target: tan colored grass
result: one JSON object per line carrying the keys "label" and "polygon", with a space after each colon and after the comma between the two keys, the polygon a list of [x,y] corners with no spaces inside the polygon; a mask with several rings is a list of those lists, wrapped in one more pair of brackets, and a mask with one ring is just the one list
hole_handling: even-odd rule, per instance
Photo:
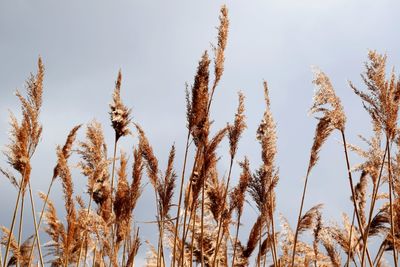
{"label": "tan colored grass", "polygon": [[[233,121],[221,129],[214,129],[210,110],[214,93],[223,76],[229,26],[228,10],[224,5],[220,11],[217,44],[212,47],[213,59],[205,51],[198,64],[193,84],[186,93],[187,136],[181,177],[178,185],[175,169],[180,144],[172,145],[167,157],[157,157],[144,129],[131,116],[132,110],[123,103],[121,95],[122,73],[118,72],[109,112],[114,135],[113,152],[109,155],[102,126],[96,121],[88,122],[83,140],[78,141],[78,149],[73,148],[80,124],[71,130],[64,145],[56,148],[56,163],[47,193],[39,193],[44,204],[37,224],[30,182],[32,166],[31,159],[40,141],[42,127],[39,120],[43,91],[44,67],[42,61],[38,60],[38,72],[27,80],[27,97],[17,92],[22,111],[21,120],[10,114],[10,141],[6,147],[5,155],[12,171],[2,168],[1,172],[18,191],[10,228],[2,227],[1,245],[6,253],[0,259],[3,267],[12,265],[27,266],[50,264],[54,266],[126,266],[133,267],[143,240],[149,238],[139,232],[143,222],[137,221],[136,207],[147,183],[154,191],[153,220],[145,222],[158,231],[157,245],[148,243],[146,266],[268,266],[343,266],[383,265],[386,257],[394,257],[393,262],[397,266],[397,252],[400,247],[400,132],[397,128],[398,112],[400,101],[400,85],[394,71],[386,75],[386,56],[370,51],[363,79],[368,91],[361,91],[351,84],[354,91],[361,99],[371,117],[374,134],[370,139],[360,138],[367,143],[367,149],[346,143],[346,113],[326,73],[315,69],[313,84],[317,87],[310,112],[318,118],[309,159],[298,219],[293,229],[285,217],[280,214],[280,225],[277,225],[277,201],[286,201],[275,192],[280,177],[276,160],[278,152],[276,123],[273,115],[267,82],[263,82],[265,110],[261,121],[254,136],[261,146],[261,165],[252,170],[248,157],[237,164],[236,157],[241,149],[248,153],[247,148],[239,145],[246,126],[245,97],[241,91]],[[341,134],[344,153],[342,159],[346,164],[353,210],[351,215],[343,214],[343,223],[326,222],[321,204],[313,205],[303,215],[303,208],[309,175],[318,162],[320,153],[326,141],[335,131]],[[23,215],[20,220],[19,231],[15,231],[18,208],[21,215],[26,188],[30,194],[35,233],[22,243]],[[60,212],[49,196],[53,183],[60,183],[65,212]],[[87,195],[74,187],[74,165],[87,180]],[[117,156],[118,141],[122,136],[137,144],[132,148],[126,148]],[[256,207],[256,219],[252,222],[241,217],[250,206]],[[349,153],[360,155],[363,161],[355,166],[350,166]],[[224,152],[218,149],[225,139],[230,148]],[[228,168],[222,169],[221,160],[229,160]],[[41,238],[44,233],[50,241],[42,244]],[[389,191],[382,191],[382,184],[388,184]],[[353,174],[360,178],[353,184]],[[230,185],[233,179],[238,180],[235,186]],[[240,175],[236,175],[235,168],[241,169]],[[382,141],[383,134],[386,138],[386,146]],[[241,241],[242,234],[248,238]]]}

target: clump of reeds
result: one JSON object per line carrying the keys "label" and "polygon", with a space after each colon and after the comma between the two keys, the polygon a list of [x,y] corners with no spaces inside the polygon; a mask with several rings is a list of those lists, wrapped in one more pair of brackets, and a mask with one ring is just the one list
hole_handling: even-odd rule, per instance
{"label": "clump of reeds", "polygon": [[[44,204],[37,222],[30,183],[32,166],[31,159],[40,140],[42,129],[39,119],[43,90],[44,66],[39,58],[37,75],[31,75],[27,82],[27,97],[17,92],[22,108],[21,120],[10,114],[10,141],[5,151],[8,163],[19,177],[11,171],[1,168],[1,172],[18,190],[10,228],[0,227],[3,233],[0,242],[5,254],[0,253],[1,266],[32,266],[50,264],[54,266],[133,266],[141,245],[140,222],[136,221],[135,208],[148,180],[154,193],[154,221],[147,222],[157,229],[157,245],[148,242],[147,266],[268,266],[360,266],[384,266],[386,253],[392,253],[393,263],[397,267],[400,231],[400,137],[397,125],[400,96],[400,85],[394,71],[386,78],[386,56],[370,51],[363,79],[368,91],[362,91],[350,84],[371,117],[374,134],[371,138],[360,137],[367,145],[367,149],[346,143],[346,115],[342,104],[326,74],[317,69],[313,80],[316,90],[310,114],[319,115],[307,168],[297,221],[294,229],[284,216],[280,215],[278,225],[276,214],[277,201],[287,201],[275,193],[280,174],[276,159],[278,153],[276,124],[273,115],[267,82],[263,83],[265,106],[263,117],[254,135],[261,146],[261,165],[253,171],[248,157],[237,163],[240,140],[246,127],[245,96],[239,91],[238,104],[233,121],[221,129],[213,129],[211,110],[214,93],[223,77],[229,25],[228,10],[224,5],[220,11],[217,44],[212,46],[213,59],[206,50],[200,58],[192,86],[186,89],[187,136],[182,171],[178,180],[175,165],[178,146],[172,145],[165,164],[165,171],[161,171],[163,162],[156,154],[140,123],[133,121],[131,109],[123,103],[121,95],[122,74],[120,70],[116,81],[109,113],[114,134],[113,153],[109,155],[102,125],[95,120],[87,123],[85,139],[75,142],[81,125],[72,128],[63,146],[56,146],[56,165],[53,170],[47,193],[38,193]],[[335,132],[340,133],[343,148],[353,210],[351,215],[343,214],[343,223],[328,223],[323,219],[322,204],[314,205],[303,213],[309,176],[316,165],[325,142]],[[35,232],[23,241],[24,196],[28,189]],[[50,196],[54,182],[61,182],[66,217],[61,218]],[[76,165],[87,180],[87,191],[82,195],[76,193],[72,168]],[[223,159],[217,149],[225,139],[229,144],[227,170],[221,170],[219,163]],[[123,148],[117,158],[118,142],[122,137],[137,139],[133,148]],[[245,208],[256,206],[256,219],[252,222],[243,219]],[[364,161],[352,167],[349,158],[349,151],[358,154]],[[40,234],[46,234],[50,241],[42,243]],[[18,210],[20,211],[18,230],[15,230]],[[386,144],[382,146],[382,137],[386,137]],[[241,169],[236,178],[235,168]],[[352,175],[356,175],[360,178],[355,182]],[[239,232],[247,237],[242,241]],[[243,223],[250,225],[242,230]],[[388,191],[382,190],[387,183]]]}

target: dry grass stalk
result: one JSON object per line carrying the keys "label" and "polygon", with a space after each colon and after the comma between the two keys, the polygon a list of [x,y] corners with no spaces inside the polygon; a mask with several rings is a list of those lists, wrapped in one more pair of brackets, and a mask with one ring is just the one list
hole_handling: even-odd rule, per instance
{"label": "dry grass stalk", "polygon": [[[381,129],[386,133],[386,148],[388,155],[389,189],[390,212],[392,237],[395,238],[394,231],[394,225],[393,202],[392,198],[393,190],[393,184],[390,163],[390,144],[394,141],[397,130],[397,123],[400,100],[400,83],[396,77],[393,69],[388,79],[386,79],[386,55],[381,55],[374,51],[368,51],[369,62],[365,63],[366,71],[362,76],[364,82],[367,87],[369,93],[365,93],[359,90],[350,82],[350,85],[356,94],[362,99],[364,107],[370,115],[373,122],[374,128],[377,132]],[[393,245],[393,254],[395,266],[397,266],[396,247]],[[376,197],[376,194],[375,192],[371,204],[373,208]],[[363,251],[363,258],[364,260],[365,251]],[[363,238],[365,242],[367,237]]]}
{"label": "dry grass stalk", "polygon": [[[135,224],[133,212],[142,193],[142,174],[144,167],[155,192],[156,221],[159,233],[157,248],[150,246],[147,266],[166,266],[164,246],[169,246],[172,252],[172,265],[187,266],[199,265],[210,266],[248,266],[253,258],[259,267],[273,262],[273,266],[340,266],[343,256],[347,256],[346,266],[359,260],[364,267],[366,254],[371,265],[383,266],[385,251],[394,251],[395,265],[397,260],[396,252],[399,247],[400,215],[400,136],[397,126],[400,86],[393,70],[387,79],[385,75],[386,57],[371,51],[363,78],[368,90],[367,94],[350,85],[361,98],[372,119],[375,136],[370,140],[364,139],[369,147],[365,150],[346,143],[345,132],[346,117],[341,104],[327,76],[322,71],[316,70],[314,82],[317,88],[310,114],[320,113],[309,160],[296,230],[292,231],[287,220],[283,218],[280,232],[275,232],[276,187],[279,178],[275,160],[277,152],[276,143],[276,126],[272,116],[267,84],[264,82],[266,109],[257,131],[257,138],[261,146],[262,165],[252,174],[247,157],[239,164],[242,170],[237,186],[230,190],[231,173],[240,138],[246,126],[244,112],[244,96],[239,92],[239,103],[233,123],[211,135],[210,108],[214,92],[223,75],[229,21],[227,9],[224,5],[221,10],[217,44],[214,48],[214,79],[210,85],[210,59],[205,51],[198,66],[191,92],[187,94],[187,112],[188,128],[176,219],[170,215],[175,191],[176,174],[174,170],[175,146],[171,147],[165,172],[160,171],[159,162],[142,128],[136,125],[140,145],[133,149],[132,180],[128,179],[128,156],[122,152],[120,158],[116,157],[117,141],[130,133],[131,111],[123,104],[120,93],[122,76],[119,72],[110,106],[111,125],[115,133],[114,154],[112,161],[108,157],[103,131],[99,123],[93,122],[87,126],[86,140],[80,143],[77,152],[81,159],[78,165],[88,180],[89,203],[85,203],[81,195],[75,195],[69,162],[73,145],[79,126],[72,129],[64,146],[57,146],[57,162],[47,194],[39,194],[44,201],[39,223],[35,223],[35,235],[22,244],[22,208],[18,239],[13,236],[13,229],[20,202],[24,204],[24,194],[28,185],[34,221],[36,220],[30,184],[31,158],[40,139],[42,129],[38,119],[41,105],[43,74],[43,65],[39,59],[39,72],[27,81],[28,97],[16,92],[22,106],[22,118],[20,122],[11,114],[11,137],[6,153],[8,163],[22,177],[19,181],[10,170],[0,169],[3,174],[19,190],[10,231],[4,227],[1,245],[7,246],[5,258],[0,260],[3,267],[14,264],[29,266],[38,262],[33,253],[35,242],[40,247],[38,228],[43,217],[47,220],[44,229],[51,239],[45,246],[48,262],[53,266],[79,265],[82,258],[86,265],[87,253],[93,266],[133,266],[140,244],[139,229]],[[302,214],[308,178],[318,161],[323,144],[335,129],[341,131],[354,208],[352,222],[344,213],[343,226],[323,223],[320,204]],[[238,237],[247,191],[257,206],[259,214],[249,233],[246,246],[242,245]],[[48,199],[53,183],[59,176],[61,181],[66,214],[65,218],[58,218],[56,206]],[[216,150],[226,135],[229,141],[230,165],[228,175],[221,175],[217,166],[220,156]],[[185,174],[191,138],[195,145],[195,155],[192,170],[185,186]],[[347,149],[360,155],[366,160],[351,170]],[[379,241],[380,246],[372,263],[367,245],[368,238]],[[312,245],[298,240],[306,232],[313,235]],[[360,175],[360,182],[353,187],[352,174],[356,170]],[[388,181],[389,193],[379,193],[379,187]],[[386,149],[381,148],[382,131],[386,136]],[[118,178],[116,190],[113,185],[115,172]],[[372,196],[368,190],[369,178],[372,182]],[[368,217],[366,213],[368,198],[371,198]],[[375,202],[383,204],[375,213]],[[230,235],[231,228],[235,227],[234,240]],[[181,214],[182,201],[186,212]],[[92,208],[92,200],[98,207]],[[358,227],[353,225],[357,217]],[[182,236],[179,229],[182,224]]]}
{"label": "dry grass stalk", "polygon": [[210,99],[207,109],[209,111],[214,93],[217,86],[223,74],[224,69],[225,53],[227,42],[229,26],[228,9],[224,4],[220,10],[220,18],[219,16],[220,24],[218,30],[218,38],[217,47],[214,47],[214,55],[215,53],[214,62],[214,74],[215,76],[213,85],[211,90]]}
{"label": "dry grass stalk", "polygon": [[[39,142],[42,131],[42,127],[39,121],[40,110],[42,103],[44,68],[41,58],[38,58],[38,70],[36,75],[31,74],[31,75],[26,82],[27,98],[23,97],[17,90],[16,94],[21,103],[22,115],[22,121],[19,123],[13,114],[10,114],[10,124],[11,128],[10,135],[10,143],[4,153],[6,155],[8,162],[21,176],[17,198],[10,230],[10,232],[5,254],[3,265],[5,267],[7,260],[11,240],[11,236],[14,228],[16,215],[19,201],[24,202],[25,190],[29,182],[31,170],[30,160],[34,153]],[[22,229],[22,218],[23,210],[21,206],[21,212],[20,227],[18,228]],[[21,230],[19,230],[19,235],[21,238]],[[32,207],[33,209],[33,203],[31,202]]]}
{"label": "dry grass stalk", "polygon": [[247,157],[245,157],[244,161],[240,163],[242,170],[239,181],[238,185],[233,189],[230,196],[231,200],[231,205],[230,209],[237,211],[237,218],[236,231],[234,239],[233,247],[232,266],[235,266],[236,254],[237,246],[240,250],[242,254],[243,252],[239,243],[238,245],[238,237],[241,220],[241,215],[242,215],[245,198],[245,194],[248,188],[251,178],[251,174],[249,164]]}
{"label": "dry grass stalk", "polygon": [[[220,204],[218,201],[214,201],[214,206],[218,206],[219,211],[216,215],[216,220],[218,224],[218,230],[216,247],[216,251],[218,252],[220,243],[219,241],[223,224],[227,224],[228,222],[227,218],[220,217],[220,215],[224,215],[224,217],[231,217],[221,213],[225,210],[228,193],[233,163],[237,151],[238,143],[242,134],[246,127],[245,117],[244,113],[245,109],[244,104],[244,95],[239,91],[239,102],[233,125],[228,125],[227,129],[230,147],[230,162],[227,181],[226,182],[225,188],[217,188],[217,192],[222,192]],[[214,262],[213,264],[215,265],[216,257],[218,253],[215,253]],[[213,195],[217,196],[220,194],[215,194]],[[225,237],[223,234],[221,238]]]}
{"label": "dry grass stalk", "polygon": [[[316,128],[313,144],[311,150],[309,163],[303,189],[298,220],[294,240],[292,259],[292,267],[294,264],[298,232],[298,228],[300,221],[305,198],[309,175],[312,169],[316,164],[318,160],[320,150],[322,146],[334,129],[341,131],[344,138],[344,133],[346,118],[340,99],[337,97],[328,77],[321,70],[315,69],[315,76],[313,83],[317,86],[317,90],[315,92],[313,104],[310,110],[310,114],[322,113],[322,117],[318,118],[319,121]],[[353,187],[351,187],[352,191],[353,193]],[[350,171],[348,175],[351,175]]]}
{"label": "dry grass stalk", "polygon": [[276,147],[276,126],[272,115],[267,83],[264,81],[263,85],[264,87],[264,93],[266,108],[263,118],[257,130],[257,138],[261,145],[262,152],[261,156],[263,163],[255,173],[250,181],[249,188],[250,193],[259,210],[262,221],[261,220],[260,237],[257,239],[261,242],[262,227],[269,221],[272,225],[272,246],[274,264],[277,264],[275,235],[273,214],[275,209],[275,196],[274,189],[276,186],[279,179],[277,170],[275,166],[275,159],[277,150]]}

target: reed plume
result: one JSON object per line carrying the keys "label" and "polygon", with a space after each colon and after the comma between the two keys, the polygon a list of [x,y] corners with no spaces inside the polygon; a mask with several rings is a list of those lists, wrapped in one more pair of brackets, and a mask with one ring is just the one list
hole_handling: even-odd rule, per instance
{"label": "reed plume", "polygon": [[[393,185],[391,168],[390,163],[391,163],[390,148],[395,138],[397,131],[397,123],[400,100],[400,84],[393,69],[389,77],[386,79],[386,55],[382,55],[374,51],[369,51],[368,56],[369,61],[365,63],[366,71],[361,76],[367,88],[367,93],[359,90],[350,82],[350,85],[354,92],[361,98],[364,107],[371,117],[375,131],[384,130],[386,137],[386,145],[385,154],[388,158],[389,192],[390,212],[392,237],[395,238],[394,231],[394,216],[392,194],[393,196]],[[371,210],[373,210],[376,199],[376,195],[379,188],[380,177],[377,184],[371,203]],[[396,246],[393,246],[393,254],[395,267],[397,265]],[[369,221],[367,228],[367,233],[372,215],[370,211]],[[364,242],[366,242],[368,236],[364,236]],[[364,259],[365,249],[364,249],[362,258]],[[392,243],[397,243],[394,239]],[[385,160],[383,160],[382,166]]]}
{"label": "reed plume", "polygon": [[116,140],[131,133],[129,126],[131,122],[131,109],[127,108],[123,103],[121,98],[120,91],[121,90],[122,74],[119,70],[117,79],[115,83],[115,89],[114,89],[112,102],[110,105],[110,114],[111,124],[115,132]]}
{"label": "reed plume", "polygon": [[[40,57],[38,58],[38,70],[36,75],[31,74],[26,83],[27,98],[23,97],[18,90],[16,94],[21,103],[22,118],[20,123],[12,113],[10,115],[10,141],[4,153],[10,166],[20,173],[21,179],[18,185],[19,189],[17,197],[10,229],[8,242],[6,246],[6,250],[3,265],[5,267],[7,260],[12,234],[14,229],[17,210],[21,198],[21,214],[18,238],[20,240],[22,233],[23,204],[24,200],[26,187],[29,183],[31,171],[31,167],[30,160],[34,153],[39,142],[42,131],[42,127],[39,121],[40,110],[42,103],[43,88],[44,66]],[[31,198],[31,205],[34,217],[35,213],[31,189],[29,185],[29,191]],[[35,233],[38,234],[36,222],[35,225]],[[40,252],[40,244],[38,248]]]}
{"label": "reed plume", "polygon": [[[319,122],[318,123],[315,132],[314,141],[311,149],[310,158],[305,179],[301,201],[297,224],[295,233],[292,257],[292,267],[294,266],[294,264],[298,234],[298,228],[300,223],[308,181],[309,174],[318,161],[320,149],[334,129],[339,130],[342,134],[344,140],[344,133],[346,118],[340,99],[336,95],[332,85],[326,74],[315,68],[315,77],[313,82],[317,87],[314,97],[312,106],[310,109],[310,114],[321,113],[322,117],[317,118]],[[349,170],[349,177],[351,182],[351,174]],[[351,189],[353,193],[353,187],[351,184]],[[357,209],[355,209],[355,210],[357,214]],[[354,200],[354,193],[353,198]]]}
{"label": "reed plume", "polygon": [[275,159],[277,151],[276,144],[277,137],[276,136],[276,125],[273,118],[270,105],[270,101],[267,83],[264,80],[263,84],[264,88],[264,95],[266,107],[263,118],[257,130],[257,139],[261,146],[261,156],[263,163],[252,177],[249,184],[249,188],[250,194],[255,202],[260,213],[261,219],[261,224],[259,241],[261,242],[261,237],[264,225],[268,222],[271,223],[272,231],[272,246],[274,264],[277,264],[274,218],[275,202],[275,195],[274,191],[279,179],[278,172],[275,165]]}

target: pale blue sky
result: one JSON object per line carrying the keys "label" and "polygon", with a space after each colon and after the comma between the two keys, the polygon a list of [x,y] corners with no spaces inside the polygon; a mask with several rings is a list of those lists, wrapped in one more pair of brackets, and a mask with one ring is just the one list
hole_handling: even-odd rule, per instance
{"label": "pale blue sky", "polygon": [[[237,101],[237,91],[241,89],[246,96],[247,129],[239,146],[238,159],[248,154],[253,171],[260,163],[260,149],[254,135],[264,110],[262,87],[263,78],[269,82],[273,113],[277,123],[278,141],[278,164],[280,171],[280,180],[277,190],[277,214],[282,213],[293,225],[298,212],[300,196],[316,122],[306,114],[311,104],[313,93],[311,66],[316,65],[329,75],[348,115],[347,133],[349,142],[359,144],[358,133],[369,135],[369,119],[362,108],[361,102],[350,90],[347,81],[351,80],[361,87],[360,75],[369,48],[388,53],[389,66],[400,64],[400,40],[398,33],[400,3],[396,1],[305,0],[301,1],[150,1],[42,1],[2,0],[0,5],[0,128],[0,145],[7,144],[8,110],[19,113],[18,101],[13,93],[17,87],[22,90],[29,73],[35,71],[38,54],[42,56],[46,69],[42,120],[44,128],[42,141],[33,160],[32,186],[35,192],[46,190],[55,161],[55,146],[64,142],[67,133],[76,124],[88,122],[94,118],[102,122],[110,145],[113,137],[108,115],[108,107],[117,73],[121,67],[123,75],[122,92],[125,104],[133,108],[134,121],[142,125],[163,167],[171,144],[175,142],[177,149],[177,172],[181,170],[185,133],[185,82],[192,83],[199,57],[216,39],[219,9],[223,2],[227,4],[231,23],[226,54],[225,74],[215,95],[212,113],[214,131],[233,119]],[[339,219],[342,211],[350,211],[349,188],[339,135],[334,133],[323,148],[320,161],[310,178],[306,209],[317,203],[325,203],[324,214],[326,220]],[[8,226],[16,192],[5,179],[0,178],[0,224]],[[148,185],[135,213],[138,221],[154,220],[153,195]],[[220,148],[221,157],[219,167],[223,174],[227,171],[228,163],[227,143]],[[76,194],[85,191],[85,179],[76,170],[74,180]],[[247,205],[243,234],[247,235],[248,228],[257,214]],[[143,224],[141,233],[143,240],[153,240],[156,227]],[[50,196],[59,206],[62,202],[59,185]],[[128,153],[136,139],[126,137],[122,144]],[[353,155],[349,157],[354,165],[358,159]],[[147,245],[143,245],[140,254],[144,255]],[[235,165],[234,178],[236,182],[238,169]],[[1,167],[7,163],[2,159]]]}

